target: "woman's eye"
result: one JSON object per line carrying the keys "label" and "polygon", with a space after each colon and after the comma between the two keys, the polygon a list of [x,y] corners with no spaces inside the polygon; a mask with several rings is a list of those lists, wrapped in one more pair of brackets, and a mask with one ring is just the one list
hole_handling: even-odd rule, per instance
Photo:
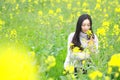
{"label": "woman's eye", "polygon": [[85,26],[85,24],[81,25],[84,26]]}
{"label": "woman's eye", "polygon": [[86,25],[89,26],[90,26],[90,24]]}

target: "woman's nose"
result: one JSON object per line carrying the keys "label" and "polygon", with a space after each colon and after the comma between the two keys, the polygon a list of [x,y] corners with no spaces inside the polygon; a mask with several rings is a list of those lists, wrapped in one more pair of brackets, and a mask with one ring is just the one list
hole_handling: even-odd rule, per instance
{"label": "woman's nose", "polygon": [[87,30],[88,28],[86,25],[84,29]]}

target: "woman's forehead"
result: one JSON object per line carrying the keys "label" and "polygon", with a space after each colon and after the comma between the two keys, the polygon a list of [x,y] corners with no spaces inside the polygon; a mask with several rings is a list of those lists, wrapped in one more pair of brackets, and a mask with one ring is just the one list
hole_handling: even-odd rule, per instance
{"label": "woman's forehead", "polygon": [[82,23],[83,24],[90,24],[90,23],[89,19],[85,19]]}

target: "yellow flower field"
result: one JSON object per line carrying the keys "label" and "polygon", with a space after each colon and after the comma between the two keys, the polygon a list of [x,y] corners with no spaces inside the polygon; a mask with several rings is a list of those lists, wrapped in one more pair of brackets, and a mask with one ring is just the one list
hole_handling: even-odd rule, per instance
{"label": "yellow flower field", "polygon": [[[120,0],[1,0],[0,3],[0,80],[112,80],[120,80]],[[91,62],[93,62],[89,65],[89,69],[86,65],[90,63],[83,60],[84,66],[82,66],[88,70],[88,74],[82,74],[80,70],[77,79],[76,78],[73,73],[74,66],[68,66],[66,73],[64,70],[64,63],[67,53],[67,48],[68,36],[70,33],[75,31],[76,26],[78,18],[82,13],[87,13],[91,15],[93,23],[92,28],[93,26],[93,32],[98,36],[99,42],[99,54],[91,56]],[[77,47],[72,50],[75,52],[81,52]],[[92,34],[89,31],[88,34]],[[73,43],[69,45],[74,45]]]}

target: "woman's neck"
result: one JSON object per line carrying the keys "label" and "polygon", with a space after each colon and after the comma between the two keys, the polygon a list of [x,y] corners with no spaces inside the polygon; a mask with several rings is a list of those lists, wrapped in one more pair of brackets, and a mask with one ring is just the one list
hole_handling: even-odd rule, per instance
{"label": "woman's neck", "polygon": [[83,38],[87,39],[87,34],[86,33],[81,31],[80,33],[80,37]]}

